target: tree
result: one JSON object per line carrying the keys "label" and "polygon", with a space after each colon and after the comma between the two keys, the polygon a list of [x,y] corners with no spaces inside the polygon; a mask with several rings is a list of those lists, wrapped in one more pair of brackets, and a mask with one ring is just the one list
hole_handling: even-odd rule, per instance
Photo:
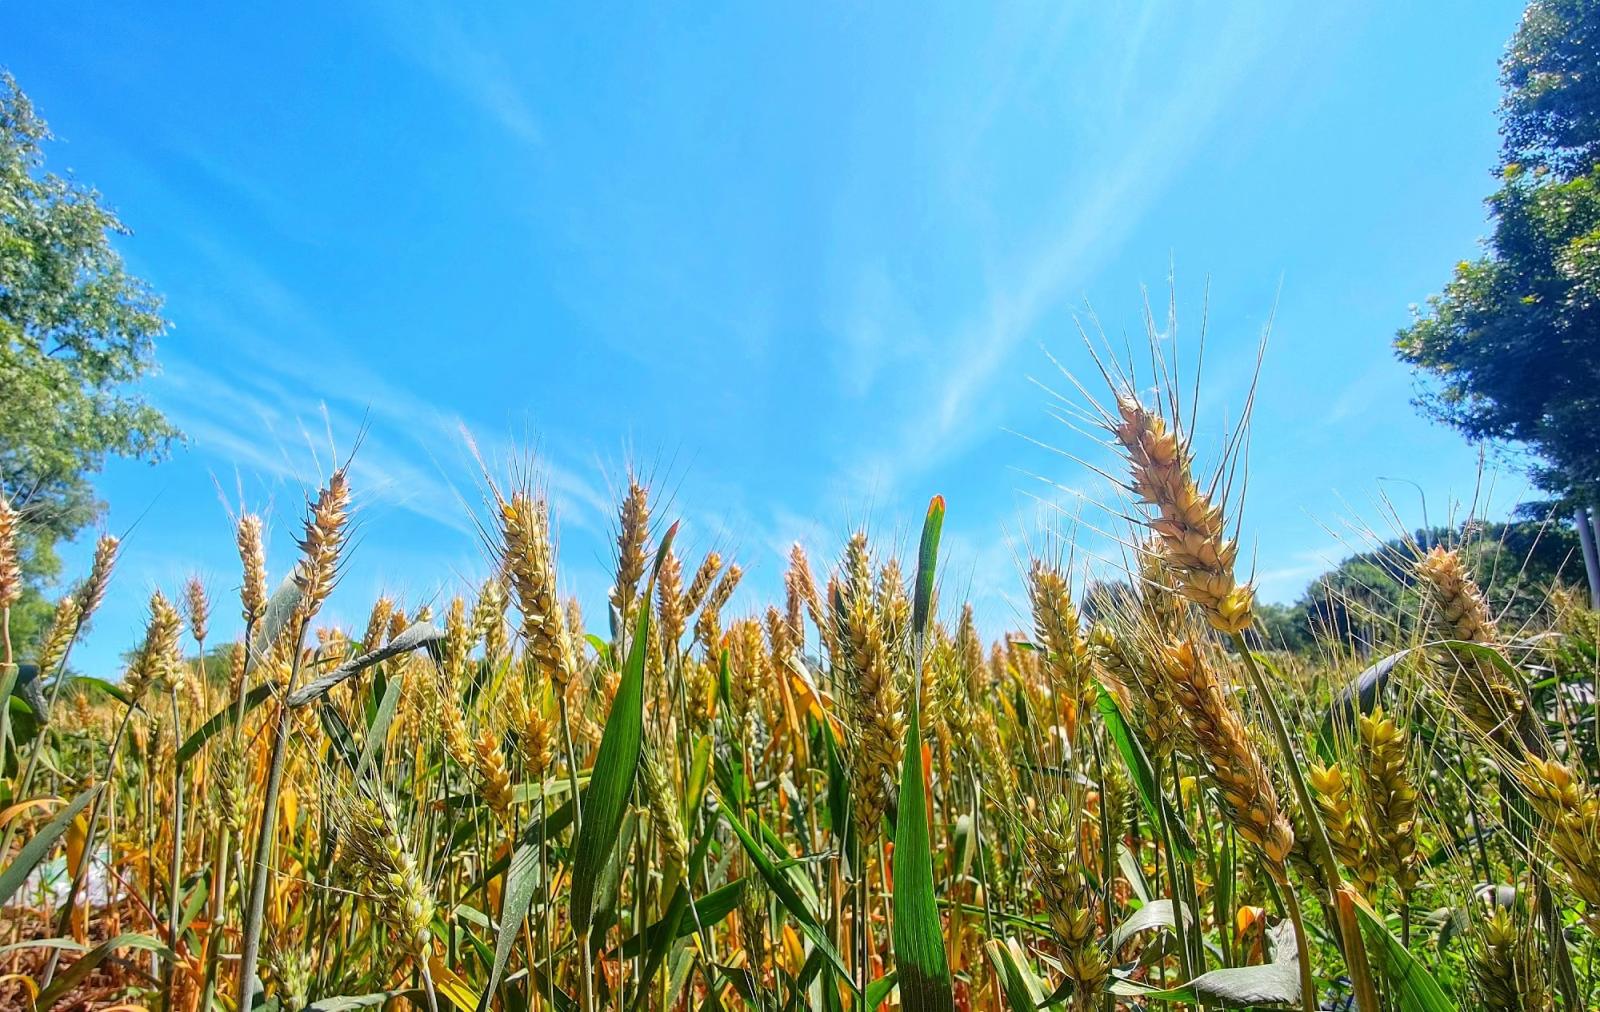
{"label": "tree", "polygon": [[1600,64],[1600,5],[1591,0],[1537,0],[1529,5],[1501,63],[1503,163],[1547,169],[1564,179],[1587,174],[1600,158],[1600,79],[1594,72]]}
{"label": "tree", "polygon": [[1536,0],[1528,9],[1502,63],[1502,133],[1504,144],[1500,189],[1487,200],[1494,227],[1482,258],[1458,264],[1450,282],[1396,337],[1397,353],[1426,379],[1417,402],[1426,413],[1461,430],[1469,438],[1523,446],[1538,458],[1531,471],[1537,484],[1564,504],[1600,503],[1600,165],[1600,0]]}
{"label": "tree", "polygon": [[25,642],[29,614],[37,611],[37,586],[59,570],[53,547],[95,521],[102,509],[89,481],[109,457],[159,460],[179,433],[129,385],[154,369],[154,341],[166,328],[159,299],[144,282],[128,273],[111,241],[129,231],[95,190],[44,171],[43,145],[52,136],[10,74],[0,73],[0,494],[8,495],[24,521],[23,569],[35,586],[34,609],[23,608],[13,617]]}

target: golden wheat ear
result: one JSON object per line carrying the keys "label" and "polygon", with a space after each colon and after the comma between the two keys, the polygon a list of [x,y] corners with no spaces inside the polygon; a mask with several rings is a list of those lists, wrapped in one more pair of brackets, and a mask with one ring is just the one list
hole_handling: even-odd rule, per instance
{"label": "golden wheat ear", "polygon": [[[20,566],[19,547],[20,518],[4,490],[0,488],[0,609],[9,609],[20,599],[22,588],[22,575]],[[9,655],[2,659],[9,664],[11,660]],[[6,646],[9,651],[9,635],[6,636]]]}
{"label": "golden wheat ear", "polygon": [[620,505],[618,522],[616,571],[610,600],[622,623],[622,628],[627,629],[636,601],[639,585],[645,571],[650,519],[649,497],[647,489],[634,477],[630,476],[628,489]]}
{"label": "golden wheat ear", "polygon": [[1354,876],[1363,896],[1371,898],[1377,886],[1378,870],[1372,850],[1373,843],[1369,826],[1360,808],[1356,793],[1344,769],[1338,764],[1312,764],[1307,771],[1309,784],[1316,793],[1316,800],[1334,852],[1340,863]]}
{"label": "golden wheat ear", "polygon": [[1226,535],[1222,502],[1196,484],[1192,459],[1182,434],[1170,426],[1163,416],[1144,407],[1131,392],[1117,395],[1117,419],[1110,431],[1127,458],[1133,495],[1152,510],[1146,523],[1153,537],[1151,544],[1172,575],[1177,591],[1194,604],[1216,630],[1231,635],[1251,627],[1254,615],[1253,589],[1235,580],[1234,567],[1239,545]]}
{"label": "golden wheat ear", "polygon": [[1171,644],[1162,652],[1164,668],[1174,698],[1186,714],[1206,770],[1218,786],[1224,814],[1240,836],[1257,846],[1280,875],[1294,842],[1294,833],[1280,806],[1265,763],[1237,713],[1228,704],[1224,689],[1191,640]]}
{"label": "golden wheat ear", "polygon": [[1542,839],[1556,859],[1558,871],[1575,894],[1586,904],[1591,925],[1600,926],[1600,792],[1582,779],[1573,767],[1553,760],[1531,757],[1514,768],[1515,777],[1540,820]]}
{"label": "golden wheat ear", "polygon": [[88,575],[78,589],[78,622],[80,626],[87,623],[103,602],[108,591],[111,578],[120,549],[119,539],[111,535],[101,535],[97,541]]}
{"label": "golden wheat ear", "polygon": [[295,572],[295,582],[302,594],[296,611],[303,622],[316,615],[331,592],[339,572],[340,556],[348,530],[350,499],[350,491],[345,469],[341,468],[332,474],[311,505],[303,534],[297,542],[303,556]]}
{"label": "golden wheat ear", "polygon": [[502,559],[522,621],[521,630],[527,656],[537,677],[550,679],[561,692],[573,681],[577,666],[557,588],[547,508],[525,491],[519,491],[500,505],[500,530],[502,541]]}
{"label": "golden wheat ear", "polygon": [[38,651],[36,664],[41,677],[49,677],[65,657],[71,640],[78,628],[80,612],[78,598],[68,595],[58,601]]}

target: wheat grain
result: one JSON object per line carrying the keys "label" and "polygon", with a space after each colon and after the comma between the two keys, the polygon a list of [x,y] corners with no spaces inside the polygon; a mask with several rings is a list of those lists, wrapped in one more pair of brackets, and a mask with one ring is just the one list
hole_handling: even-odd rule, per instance
{"label": "wheat grain", "polygon": [[1377,884],[1378,868],[1372,854],[1373,840],[1349,779],[1341,766],[1313,764],[1308,768],[1308,781],[1317,795],[1316,799],[1335,855],[1343,866],[1355,877],[1363,895],[1372,897]]}
{"label": "wheat grain", "polygon": [[577,673],[563,609],[557,591],[545,508],[525,492],[517,492],[510,500],[501,502],[501,532],[503,540],[503,560],[522,619],[521,629],[528,658],[540,674],[551,679],[559,690],[565,690]]}
{"label": "wheat grain", "polygon": [[650,817],[658,832],[669,866],[680,869],[686,867],[689,855],[689,843],[679,814],[680,804],[677,794],[653,747],[646,747],[641,753],[639,774]]}
{"label": "wheat grain", "polygon": [[307,622],[317,613],[331,591],[336,579],[348,521],[349,489],[345,470],[341,467],[333,473],[310,506],[303,534],[297,542],[302,554],[293,579],[301,593],[295,612],[301,623]]}
{"label": "wheat grain", "polygon": [[682,565],[680,559],[669,547],[661,561],[656,581],[657,611],[657,622],[662,643],[675,653],[685,630],[687,619],[682,581]]}
{"label": "wheat grain", "polygon": [[20,518],[4,490],[0,488],[0,609],[9,608],[19,600],[22,592],[22,577],[19,555]]}
{"label": "wheat grain", "polygon": [[1417,848],[1417,791],[1408,772],[1408,747],[1404,730],[1379,707],[1358,719],[1357,759],[1362,778],[1367,822],[1373,839],[1377,864],[1393,879],[1404,895],[1416,887],[1419,859]]}
{"label": "wheat grain", "polygon": [[880,578],[880,592],[874,596],[865,534],[859,532],[850,540],[842,569],[845,575],[841,592],[844,611],[841,620],[842,671],[850,719],[852,795],[856,806],[855,822],[864,846],[875,842],[881,830],[882,817],[890,802],[890,785],[897,782],[903,742],[904,719],[901,690],[894,667],[894,647],[887,638],[889,628],[879,604],[893,604],[894,594]]}
{"label": "wheat grain", "polygon": [[1031,823],[1028,851],[1049,918],[1062,950],[1061,967],[1070,984],[1070,1007],[1076,1012],[1088,1012],[1097,1007],[1110,972],[1110,960],[1094,936],[1099,899],[1086,880],[1078,845],[1079,838],[1077,812],[1081,810],[1082,797],[1059,796],[1051,798]]}
{"label": "wheat grain", "polygon": [[435,907],[412,854],[401,835],[387,803],[367,788],[356,788],[353,794],[341,795],[346,802],[337,809],[342,826],[342,837],[356,861],[363,880],[374,893],[390,931],[398,940],[402,953],[420,962],[426,960],[432,937],[431,925]]}
{"label": "wheat grain", "polygon": [[1560,869],[1574,893],[1588,905],[1591,919],[1600,913],[1600,793],[1581,779],[1573,768],[1557,761],[1530,757],[1516,768],[1516,776],[1540,819],[1542,836],[1557,857]]}
{"label": "wheat grain", "polygon": [[486,727],[473,741],[471,761],[480,792],[492,811],[503,819],[509,816],[514,799],[513,786],[510,773],[505,762],[499,737]]}
{"label": "wheat grain", "polygon": [[1225,814],[1241,837],[1256,845],[1275,866],[1282,867],[1295,841],[1293,832],[1281,809],[1264,761],[1226,696],[1221,684],[1202,659],[1193,642],[1186,640],[1168,645],[1162,652],[1162,663],[1175,700],[1189,718],[1190,731],[1196,740],[1198,755],[1218,789]]}
{"label": "wheat grain", "polygon": [[[1499,635],[1486,600],[1457,550],[1435,547],[1418,559],[1415,569],[1435,608],[1435,621],[1449,637],[1498,650]],[[1491,660],[1466,651],[1453,650],[1448,653],[1456,668],[1449,673],[1448,692],[1457,708],[1478,731],[1509,747],[1524,711],[1523,697]]]}
{"label": "wheat grain", "polygon": [[262,536],[262,523],[257,515],[247,513],[240,517],[236,527],[236,542],[242,565],[242,580],[240,590],[242,617],[247,625],[252,625],[264,615],[267,599],[266,574]]}
{"label": "wheat grain", "polygon": [[633,613],[639,583],[644,574],[649,523],[648,491],[635,479],[630,478],[629,487],[620,507],[617,542],[618,550],[615,579],[611,595],[611,602],[627,629]]}
{"label": "wheat grain", "polygon": [[38,652],[37,667],[42,676],[53,672],[66,655],[68,646],[79,625],[79,607],[78,598],[68,595],[58,601]]}
{"label": "wheat grain", "polygon": [[1222,506],[1195,484],[1188,450],[1179,433],[1170,429],[1165,419],[1143,407],[1130,393],[1117,396],[1118,421],[1111,428],[1126,455],[1132,472],[1132,490],[1140,501],[1156,508],[1156,515],[1147,521],[1162,561],[1170,568],[1178,591],[1198,608],[1213,627],[1226,634],[1240,633],[1253,622],[1253,592],[1249,586],[1237,583],[1233,574],[1238,544],[1225,536]]}
{"label": "wheat grain", "polygon": [[1538,960],[1529,952],[1530,942],[1515,926],[1508,911],[1498,909],[1492,912],[1482,930],[1482,937],[1471,964],[1471,974],[1485,1012],[1550,1012],[1550,997],[1538,969]]}
{"label": "wheat grain", "polygon": [[721,612],[742,578],[743,570],[737,563],[730,565],[706,597],[695,624],[695,641],[703,645],[708,652],[714,652],[722,641]]}
{"label": "wheat grain", "polygon": [[686,615],[691,614],[698,610],[710,591],[722,567],[723,562],[719,553],[712,551],[706,555],[697,569],[688,589],[683,596],[682,608]]}
{"label": "wheat grain", "polygon": [[210,606],[203,582],[196,576],[191,576],[185,585],[185,599],[190,635],[197,644],[203,644],[207,635]]}
{"label": "wheat grain", "polygon": [[99,608],[105,599],[120,547],[119,539],[110,535],[101,535],[97,540],[88,575],[77,591],[78,616],[77,620],[80,625],[87,622]]}

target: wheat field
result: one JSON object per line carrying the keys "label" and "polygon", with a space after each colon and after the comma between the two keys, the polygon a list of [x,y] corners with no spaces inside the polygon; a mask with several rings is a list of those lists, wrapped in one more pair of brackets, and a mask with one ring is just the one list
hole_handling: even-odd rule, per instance
{"label": "wheat field", "polygon": [[[863,532],[845,533],[833,559],[792,552],[779,601],[736,613],[737,560],[678,555],[676,525],[643,479],[630,480],[618,506],[609,613],[587,616],[565,597],[550,506],[533,471],[486,477],[481,527],[494,575],[434,606],[380,597],[363,629],[325,627],[318,618],[350,551],[352,482],[342,466],[309,494],[292,557],[265,558],[260,517],[237,518],[238,577],[214,596],[197,580],[150,596],[147,627],[116,680],[73,673],[73,641],[118,583],[116,540],[107,536],[32,657],[3,655],[4,804],[0,808],[0,1001],[6,1008],[567,1010],[632,1009],[986,1010],[1275,1007],[1386,1010],[1593,1008],[1600,891],[1600,796],[1594,783],[1597,616],[1570,593],[1553,593],[1534,622],[1503,628],[1470,564],[1471,544],[1412,546],[1399,559],[1419,593],[1378,650],[1327,635],[1316,660],[1277,651],[1263,636],[1235,522],[1245,493],[1239,432],[1199,434],[1224,449],[1199,462],[1180,384],[1111,367],[1070,408],[1122,461],[1105,511],[1122,550],[1119,580],[1087,583],[1069,536],[1048,537],[1018,575],[1030,625],[986,639],[968,606],[943,594],[938,551],[946,504],[935,496],[904,559]],[[0,512],[0,607],[16,598],[15,514]],[[244,637],[219,649],[207,628],[215,610],[238,610]]]}

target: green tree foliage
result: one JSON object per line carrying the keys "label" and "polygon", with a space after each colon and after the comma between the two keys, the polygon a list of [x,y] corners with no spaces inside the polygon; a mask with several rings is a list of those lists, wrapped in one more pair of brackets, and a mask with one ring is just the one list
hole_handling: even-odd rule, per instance
{"label": "green tree foliage", "polygon": [[1563,503],[1600,503],[1600,166],[1600,0],[1536,0],[1528,9],[1502,63],[1504,160],[1499,190],[1487,200],[1494,226],[1483,257],[1458,264],[1451,280],[1397,336],[1397,353],[1430,381],[1417,400],[1424,411],[1473,438],[1523,446],[1539,458],[1533,469],[1535,481]]}
{"label": "green tree foliage", "polygon": [[1564,180],[1587,174],[1600,158],[1600,78],[1595,72],[1600,63],[1600,5],[1591,0],[1537,0],[1529,6],[1501,64],[1501,82],[1505,92],[1501,107],[1504,162],[1552,170]]}
{"label": "green tree foliage", "polygon": [[128,273],[111,241],[128,231],[96,190],[44,171],[43,145],[51,138],[47,126],[9,74],[0,74],[0,494],[7,494],[22,515],[25,529],[24,565],[36,591],[13,618],[13,630],[25,643],[31,616],[41,612],[36,587],[59,569],[52,546],[94,522],[101,509],[89,480],[109,456],[157,460],[178,434],[162,415],[129,386],[154,368],[154,341],[165,329],[160,300],[145,283]]}

